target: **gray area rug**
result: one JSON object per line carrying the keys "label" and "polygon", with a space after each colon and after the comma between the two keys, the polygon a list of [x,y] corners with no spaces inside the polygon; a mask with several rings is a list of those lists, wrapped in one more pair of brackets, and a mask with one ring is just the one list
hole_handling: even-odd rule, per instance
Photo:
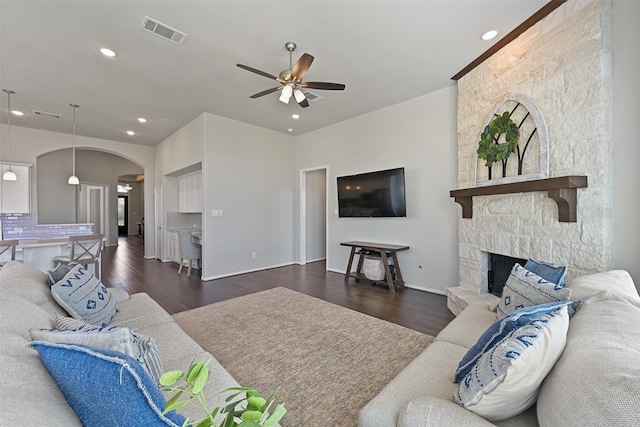
{"label": "gray area rug", "polygon": [[358,411],[385,386],[403,368],[427,347],[433,341],[433,337],[281,287],[244,296],[175,314],[174,318],[180,326],[223,365],[241,385],[256,388],[265,395],[279,388],[277,402],[284,402],[288,412],[281,422],[282,427],[357,426]]}

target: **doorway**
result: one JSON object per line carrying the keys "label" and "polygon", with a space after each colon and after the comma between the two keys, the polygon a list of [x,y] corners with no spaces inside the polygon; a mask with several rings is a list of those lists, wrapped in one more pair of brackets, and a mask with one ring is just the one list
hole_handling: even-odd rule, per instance
{"label": "doorway", "polygon": [[327,253],[327,237],[328,233],[327,212],[327,187],[328,167],[324,166],[323,167],[301,170],[300,191],[300,264],[304,265],[308,262],[318,261],[326,259]]}
{"label": "doorway", "polygon": [[118,212],[117,220],[118,230],[118,236],[125,236],[129,234],[128,230],[129,230],[128,218],[129,218],[128,200],[128,196],[119,195],[118,198],[117,212]]}
{"label": "doorway", "polygon": [[96,234],[104,234],[108,238],[108,212],[107,214],[108,187],[100,185],[86,184],[81,184],[80,189],[80,194],[85,194],[84,198],[85,202],[79,204],[80,214],[78,219],[82,222],[92,223],[93,227],[92,232]]}

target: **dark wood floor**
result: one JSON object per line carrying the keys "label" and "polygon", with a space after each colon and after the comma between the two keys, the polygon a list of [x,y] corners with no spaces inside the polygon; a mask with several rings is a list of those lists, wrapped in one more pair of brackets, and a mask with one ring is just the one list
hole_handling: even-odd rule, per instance
{"label": "dark wood floor", "polygon": [[174,263],[163,263],[154,259],[144,259],[143,238],[136,236],[119,237],[119,246],[105,248],[102,257],[102,282],[109,287],[120,287],[131,293],[146,292],[171,314],[228,299],[276,287],[284,287],[434,336],[455,317],[446,307],[446,297],[412,289],[404,289],[392,295],[385,288],[356,283],[353,279],[345,286],[343,274],[326,271],[325,261],[276,268],[203,282],[198,278],[198,271],[193,270],[190,278],[186,278],[186,269],[178,276],[178,265]]}

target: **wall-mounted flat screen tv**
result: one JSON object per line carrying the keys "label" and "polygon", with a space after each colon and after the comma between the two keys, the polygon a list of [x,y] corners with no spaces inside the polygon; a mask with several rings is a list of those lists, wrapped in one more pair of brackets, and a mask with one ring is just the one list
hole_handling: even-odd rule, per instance
{"label": "wall-mounted flat screen tv", "polygon": [[403,167],[394,169],[385,170],[346,176],[337,177],[339,217],[406,217],[405,176]]}

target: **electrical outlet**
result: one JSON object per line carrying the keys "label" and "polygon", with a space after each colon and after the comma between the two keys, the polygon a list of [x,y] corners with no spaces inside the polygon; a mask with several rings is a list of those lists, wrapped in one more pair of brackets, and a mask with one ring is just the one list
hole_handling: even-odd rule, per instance
{"label": "electrical outlet", "polygon": [[252,252],[252,259],[256,259],[257,258],[257,254],[256,252]]}

